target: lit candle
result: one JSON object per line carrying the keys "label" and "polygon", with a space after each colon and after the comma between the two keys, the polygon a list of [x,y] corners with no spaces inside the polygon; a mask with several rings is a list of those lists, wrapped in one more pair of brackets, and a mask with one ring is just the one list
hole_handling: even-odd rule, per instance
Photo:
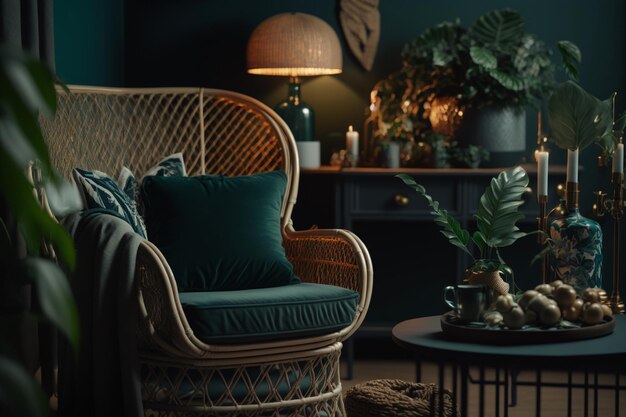
{"label": "lit candle", "polygon": [[359,150],[359,133],[353,130],[353,126],[351,124],[346,134],[346,151],[350,154],[353,164],[355,165],[358,158]]}
{"label": "lit candle", "polygon": [[567,182],[578,183],[578,160],[579,152],[578,148],[574,150],[568,149],[567,166]]}
{"label": "lit candle", "polygon": [[615,150],[613,154],[612,169],[612,173],[618,173],[623,174],[624,164],[624,147],[623,143],[618,143]]}
{"label": "lit candle", "polygon": [[537,196],[548,196],[548,169],[549,153],[546,151],[536,151],[535,155],[537,160]]}

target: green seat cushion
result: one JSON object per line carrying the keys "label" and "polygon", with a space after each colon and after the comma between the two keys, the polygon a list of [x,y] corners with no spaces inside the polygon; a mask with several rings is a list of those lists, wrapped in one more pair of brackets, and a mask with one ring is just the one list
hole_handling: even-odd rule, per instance
{"label": "green seat cushion", "polygon": [[190,292],[178,293],[187,319],[196,337],[207,343],[246,343],[320,335],[339,330],[349,325],[354,319],[359,299],[359,293],[344,288],[327,285],[307,283],[300,283],[281,287],[234,291]]}
{"label": "green seat cushion", "polygon": [[162,252],[171,268],[180,291],[221,291],[271,287],[300,282],[286,257],[282,243],[280,211],[287,180],[286,174],[280,170],[266,173],[237,177],[211,176],[207,175],[194,177],[172,176],[149,176],[144,179],[141,186],[141,196],[145,212],[144,216],[150,239]]}

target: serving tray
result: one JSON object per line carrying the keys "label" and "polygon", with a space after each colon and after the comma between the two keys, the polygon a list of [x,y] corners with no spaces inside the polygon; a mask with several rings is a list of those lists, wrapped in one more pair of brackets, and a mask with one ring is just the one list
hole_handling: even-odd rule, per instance
{"label": "serving tray", "polygon": [[446,336],[457,341],[466,342],[494,344],[531,344],[564,342],[594,338],[604,336],[612,333],[615,327],[615,321],[612,316],[606,317],[603,322],[593,325],[580,325],[580,327],[551,327],[525,326],[520,330],[503,329],[499,327],[488,327],[483,323],[473,323],[465,324],[459,323],[455,313],[451,311],[441,316],[441,328]]}

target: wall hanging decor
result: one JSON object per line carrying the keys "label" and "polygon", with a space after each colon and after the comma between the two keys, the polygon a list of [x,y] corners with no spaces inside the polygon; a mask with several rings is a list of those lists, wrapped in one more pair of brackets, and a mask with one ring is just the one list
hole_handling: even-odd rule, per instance
{"label": "wall hanging decor", "polygon": [[364,68],[369,72],[372,68],[376,54],[380,35],[380,13],[378,9],[379,4],[379,0],[340,0],[340,10],[339,15],[342,28],[347,44],[352,52]]}

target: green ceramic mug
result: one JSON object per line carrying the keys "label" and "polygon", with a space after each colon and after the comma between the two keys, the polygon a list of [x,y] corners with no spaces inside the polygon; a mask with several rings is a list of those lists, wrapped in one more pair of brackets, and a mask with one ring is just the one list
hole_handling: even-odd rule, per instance
{"label": "green ceramic mug", "polygon": [[454,309],[458,318],[464,322],[476,322],[481,321],[484,313],[488,307],[488,287],[481,285],[460,284],[456,286],[449,286],[444,289],[444,300],[450,307]]}

